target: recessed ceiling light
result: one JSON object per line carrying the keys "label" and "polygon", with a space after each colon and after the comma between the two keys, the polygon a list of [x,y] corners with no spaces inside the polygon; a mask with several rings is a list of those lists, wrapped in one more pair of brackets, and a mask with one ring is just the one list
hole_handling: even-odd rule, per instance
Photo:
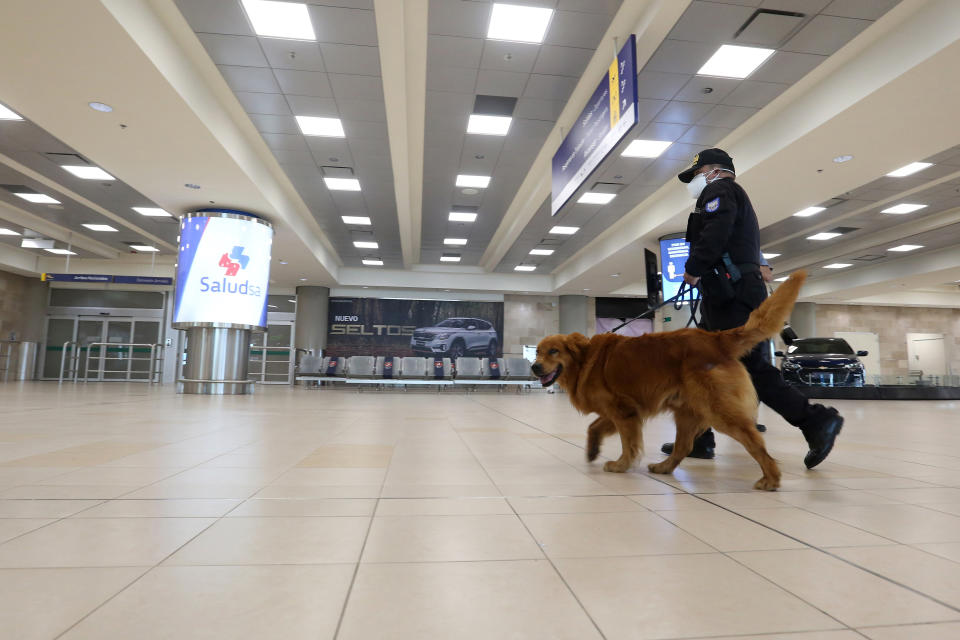
{"label": "recessed ceiling light", "polygon": [[310,136],[339,137],[346,137],[340,118],[305,116],[296,116],[296,120],[303,134]]}
{"label": "recessed ceiling light", "polygon": [[904,244],[902,245],[896,246],[888,249],[888,251],[899,252],[906,252],[915,250],[923,247],[923,245]]}
{"label": "recessed ceiling light", "polygon": [[116,180],[113,176],[96,166],[76,165],[61,165],[62,168],[79,178],[93,180]]}
{"label": "recessed ceiling light", "polygon": [[0,235],[15,236],[19,236],[22,235],[18,232],[5,228],[0,228]]}
{"label": "recessed ceiling light", "polygon": [[102,224],[83,224],[82,226],[93,231],[104,232],[117,232],[118,230],[110,225]]}
{"label": "recessed ceiling light", "polygon": [[585,291],[591,291],[591,289],[589,288],[585,288],[581,290]]}
{"label": "recessed ceiling light", "polygon": [[461,255],[446,254],[440,257],[440,262],[460,262],[461,258]]}
{"label": "recessed ceiling light", "polygon": [[97,102],[89,102],[88,105],[93,109],[100,112],[108,113],[113,111],[112,106],[101,102]]}
{"label": "recessed ceiling light", "polygon": [[288,263],[289,262],[284,260],[280,260],[277,262],[281,265],[287,265]]}
{"label": "recessed ceiling light", "polygon": [[467,133],[472,134],[491,135],[506,136],[512,121],[512,117],[474,114],[470,114],[468,122]]}
{"label": "recessed ceiling light", "polygon": [[350,178],[340,178],[324,177],[324,182],[329,190],[356,191],[361,191],[360,183],[358,179]]}
{"label": "recessed ceiling light", "polygon": [[20,243],[21,248],[49,249],[54,247],[54,240],[45,238],[23,238]]}
{"label": "recessed ceiling light", "polygon": [[60,204],[60,201],[44,194],[34,193],[15,193],[14,195],[33,203],[44,204]]}
{"label": "recessed ceiling light", "polygon": [[468,240],[464,238],[444,238],[444,245],[457,245],[462,246],[467,244]]}
{"label": "recessed ceiling light", "polygon": [[517,271],[530,272],[536,270],[536,266],[532,265],[519,265],[514,267],[514,270]]}
{"label": "recessed ceiling light", "polygon": [[762,253],[763,258],[768,260],[773,259],[780,256],[782,254],[778,253]]}
{"label": "recessed ceiling light", "polygon": [[928,205],[916,204],[912,204],[902,203],[881,211],[881,213],[894,214],[908,214],[926,207]]}
{"label": "recessed ceiling light", "polygon": [[354,241],[353,243],[356,248],[375,249],[379,248],[378,242],[364,241]]}
{"label": "recessed ceiling light", "polygon": [[271,309],[275,309],[280,308],[276,305],[274,305],[268,304],[267,307]]}
{"label": "recessed ceiling light", "polygon": [[170,213],[161,208],[155,207],[132,207],[132,209],[143,216],[152,217],[173,217]]}
{"label": "recessed ceiling light", "polygon": [[841,155],[833,158],[833,162],[838,163],[844,163],[850,161],[855,157],[852,155]]}
{"label": "recessed ceiling light", "polygon": [[908,176],[923,170],[933,165],[933,163],[923,162],[913,162],[887,174],[888,177],[903,177]]}
{"label": "recessed ceiling light", "polygon": [[157,252],[160,250],[150,245],[142,245],[139,244],[135,245],[130,245],[131,249],[141,252]]}
{"label": "recessed ceiling light", "polygon": [[363,259],[361,264],[368,266],[384,266],[384,261],[377,259]]}
{"label": "recessed ceiling light", "polygon": [[371,225],[371,220],[369,217],[359,216],[341,216],[342,220],[345,224],[356,225],[362,225],[366,226]]}
{"label": "recessed ceiling light", "polygon": [[307,281],[308,279],[309,278],[302,277],[298,279],[300,280],[298,281]]}
{"label": "recessed ceiling light", "polygon": [[825,210],[825,207],[812,206],[803,209],[793,214],[793,216],[800,217],[807,217],[815,215]]}
{"label": "recessed ceiling light", "polygon": [[655,158],[662,154],[668,148],[674,143],[667,141],[648,140],[636,139],[631,142],[622,153],[621,155],[625,157],[650,158]]}
{"label": "recessed ceiling light", "polygon": [[55,248],[45,248],[44,250],[50,253],[60,255],[78,255],[72,251],[67,249]]}
{"label": "recessed ceiling light", "polygon": [[789,276],[781,276],[783,277],[775,278],[774,281],[777,282],[783,282],[787,280],[788,280]]}
{"label": "recessed ceiling light", "polygon": [[579,231],[579,227],[563,226],[553,226],[549,232],[550,234],[567,235],[573,235]]}
{"label": "recessed ceiling light", "polygon": [[0,120],[23,120],[23,118],[8,108],[1,104],[0,105]]}
{"label": "recessed ceiling light", "polygon": [[829,269],[838,269],[847,268],[853,265],[850,263],[835,263],[828,265],[826,265],[822,268]]}
{"label": "recessed ceiling light", "polygon": [[287,302],[290,303],[296,303],[296,299],[288,299]]}
{"label": "recessed ceiling light", "polygon": [[711,76],[731,78],[746,78],[776,51],[772,49],[731,45],[722,45],[699,70],[696,74]]}
{"label": "recessed ceiling light", "polygon": [[553,254],[555,250],[551,249],[539,249],[535,248],[530,251],[530,255],[537,255],[548,256]]}
{"label": "recessed ceiling light", "polygon": [[456,179],[456,186],[461,187],[486,188],[489,184],[490,180],[490,176],[482,176],[459,174]]}
{"label": "recessed ceiling light", "polygon": [[616,197],[616,194],[608,193],[586,192],[578,199],[577,203],[590,204],[606,204]]}
{"label": "recessed ceiling light", "polygon": [[808,237],[806,238],[809,240],[819,240],[817,241],[828,240],[839,236],[842,234],[835,232],[821,232]]}
{"label": "recessed ceiling light", "polygon": [[305,4],[266,0],[242,0],[243,6],[257,35],[268,37],[303,40],[316,40],[309,13]]}
{"label": "recessed ceiling light", "polygon": [[520,42],[538,43],[542,42],[553,13],[553,9],[498,3],[494,3],[492,11],[487,36],[490,39]]}
{"label": "recessed ceiling light", "polygon": [[456,212],[450,211],[448,219],[449,221],[460,222],[469,222],[471,223],[475,221],[477,217],[477,213],[467,212]]}
{"label": "recessed ceiling light", "polygon": [[617,278],[620,277],[621,274],[619,273],[614,273],[616,274],[611,274],[611,277]]}

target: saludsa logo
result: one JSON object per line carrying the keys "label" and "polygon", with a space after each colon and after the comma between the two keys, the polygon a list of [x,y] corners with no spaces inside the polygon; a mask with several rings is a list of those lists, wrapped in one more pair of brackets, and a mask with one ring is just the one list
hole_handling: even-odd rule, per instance
{"label": "saludsa logo", "polygon": [[236,279],[241,270],[245,270],[250,262],[250,257],[244,254],[244,246],[234,246],[230,253],[224,253],[218,262],[218,266],[225,269],[225,274],[219,281],[205,276],[200,279],[200,291],[204,292],[249,295],[257,297],[263,296],[260,286],[250,284],[249,279],[241,282]]}

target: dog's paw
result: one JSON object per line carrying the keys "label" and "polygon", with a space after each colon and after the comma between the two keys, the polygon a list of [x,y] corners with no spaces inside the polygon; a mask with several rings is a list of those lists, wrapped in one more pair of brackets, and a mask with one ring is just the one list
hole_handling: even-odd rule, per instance
{"label": "dog's paw", "polygon": [[653,473],[658,474],[668,474],[672,473],[673,469],[666,461],[661,461],[663,462],[648,464],[648,470]]}
{"label": "dog's paw", "polygon": [[592,462],[599,456],[600,449],[598,444],[588,444],[586,451],[586,457],[587,461]]}
{"label": "dog's paw", "polygon": [[779,486],[779,479],[769,478],[764,476],[754,484],[754,489],[768,491],[776,491]]}
{"label": "dog's paw", "polygon": [[616,461],[607,461],[604,465],[603,469],[607,472],[618,473],[622,473],[626,472],[629,468],[630,464],[623,464],[618,460]]}

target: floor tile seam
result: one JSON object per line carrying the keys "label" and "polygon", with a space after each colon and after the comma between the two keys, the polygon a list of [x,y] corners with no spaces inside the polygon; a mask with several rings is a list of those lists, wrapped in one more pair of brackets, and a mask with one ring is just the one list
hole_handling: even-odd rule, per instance
{"label": "floor tile seam", "polygon": [[953,543],[917,543],[903,544],[900,546],[905,546],[933,557],[938,560],[951,562],[951,563],[960,565],[960,559],[956,560],[942,556],[917,546],[921,544],[956,544],[960,545],[960,541]]}
{"label": "floor tile seam", "polygon": [[[556,565],[552,558],[546,553],[527,524],[507,498],[504,496],[515,517],[527,533],[530,539],[548,563],[557,577],[580,608],[602,639],[606,640],[606,636],[598,623]],[[493,480],[486,468],[480,462],[473,450],[463,438],[462,434],[457,433],[460,439],[483,469],[484,473],[492,483]],[[487,406],[475,399],[470,399],[482,406]],[[493,410],[502,415],[506,415],[499,411]]]}
{"label": "floor tile seam", "polygon": [[[56,635],[53,640],[57,640],[70,631],[81,622],[112,600],[118,595],[130,587],[137,582],[151,571],[154,567],[148,567],[144,568],[141,564],[127,567],[94,567],[96,568],[140,568],[145,570],[137,575],[118,590],[98,605],[95,606],[89,611]],[[68,568],[88,569],[93,567],[70,567]]]}
{"label": "floor tile seam", "polygon": [[[932,503],[928,504],[913,504],[912,506],[920,507],[926,510],[933,512],[955,517],[960,521],[960,517],[955,514],[950,512],[937,509],[933,506],[934,504],[953,505],[958,503]],[[960,525],[960,522],[957,523]]]}
{"label": "floor tile seam", "polygon": [[[904,542],[869,530],[857,525],[845,522],[836,517],[818,512],[806,506],[798,506],[797,508],[808,513],[857,530],[883,539],[888,540],[895,544],[902,545],[907,545],[912,543]],[[849,505],[852,506],[877,506],[881,507],[888,506],[905,506],[902,504],[894,505]],[[866,546],[873,546],[871,545],[863,545]]]}
{"label": "floor tile seam", "polygon": [[946,624],[953,624],[959,620],[949,620],[945,621],[934,621],[910,623],[905,623],[889,625],[861,625],[856,628],[859,629],[872,629],[895,628],[900,628],[922,626],[930,626]]}
{"label": "floor tile seam", "polygon": [[[69,519],[78,514],[106,503],[109,500],[102,500],[96,504],[91,505],[76,512],[62,517],[51,519],[51,521],[34,529],[24,532],[6,540],[0,541],[0,547],[12,541],[63,521]],[[0,518],[0,520],[7,519],[48,519],[46,518]]]}

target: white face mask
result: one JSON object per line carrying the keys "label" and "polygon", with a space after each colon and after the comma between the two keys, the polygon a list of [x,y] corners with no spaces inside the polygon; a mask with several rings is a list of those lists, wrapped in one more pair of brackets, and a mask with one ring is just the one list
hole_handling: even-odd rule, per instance
{"label": "white face mask", "polygon": [[[686,186],[691,197],[696,200],[708,184],[719,179],[715,177],[713,180],[709,181],[706,179],[707,174],[699,174],[693,178]],[[729,171],[725,169],[716,169],[706,173],[711,173],[723,171]]]}

